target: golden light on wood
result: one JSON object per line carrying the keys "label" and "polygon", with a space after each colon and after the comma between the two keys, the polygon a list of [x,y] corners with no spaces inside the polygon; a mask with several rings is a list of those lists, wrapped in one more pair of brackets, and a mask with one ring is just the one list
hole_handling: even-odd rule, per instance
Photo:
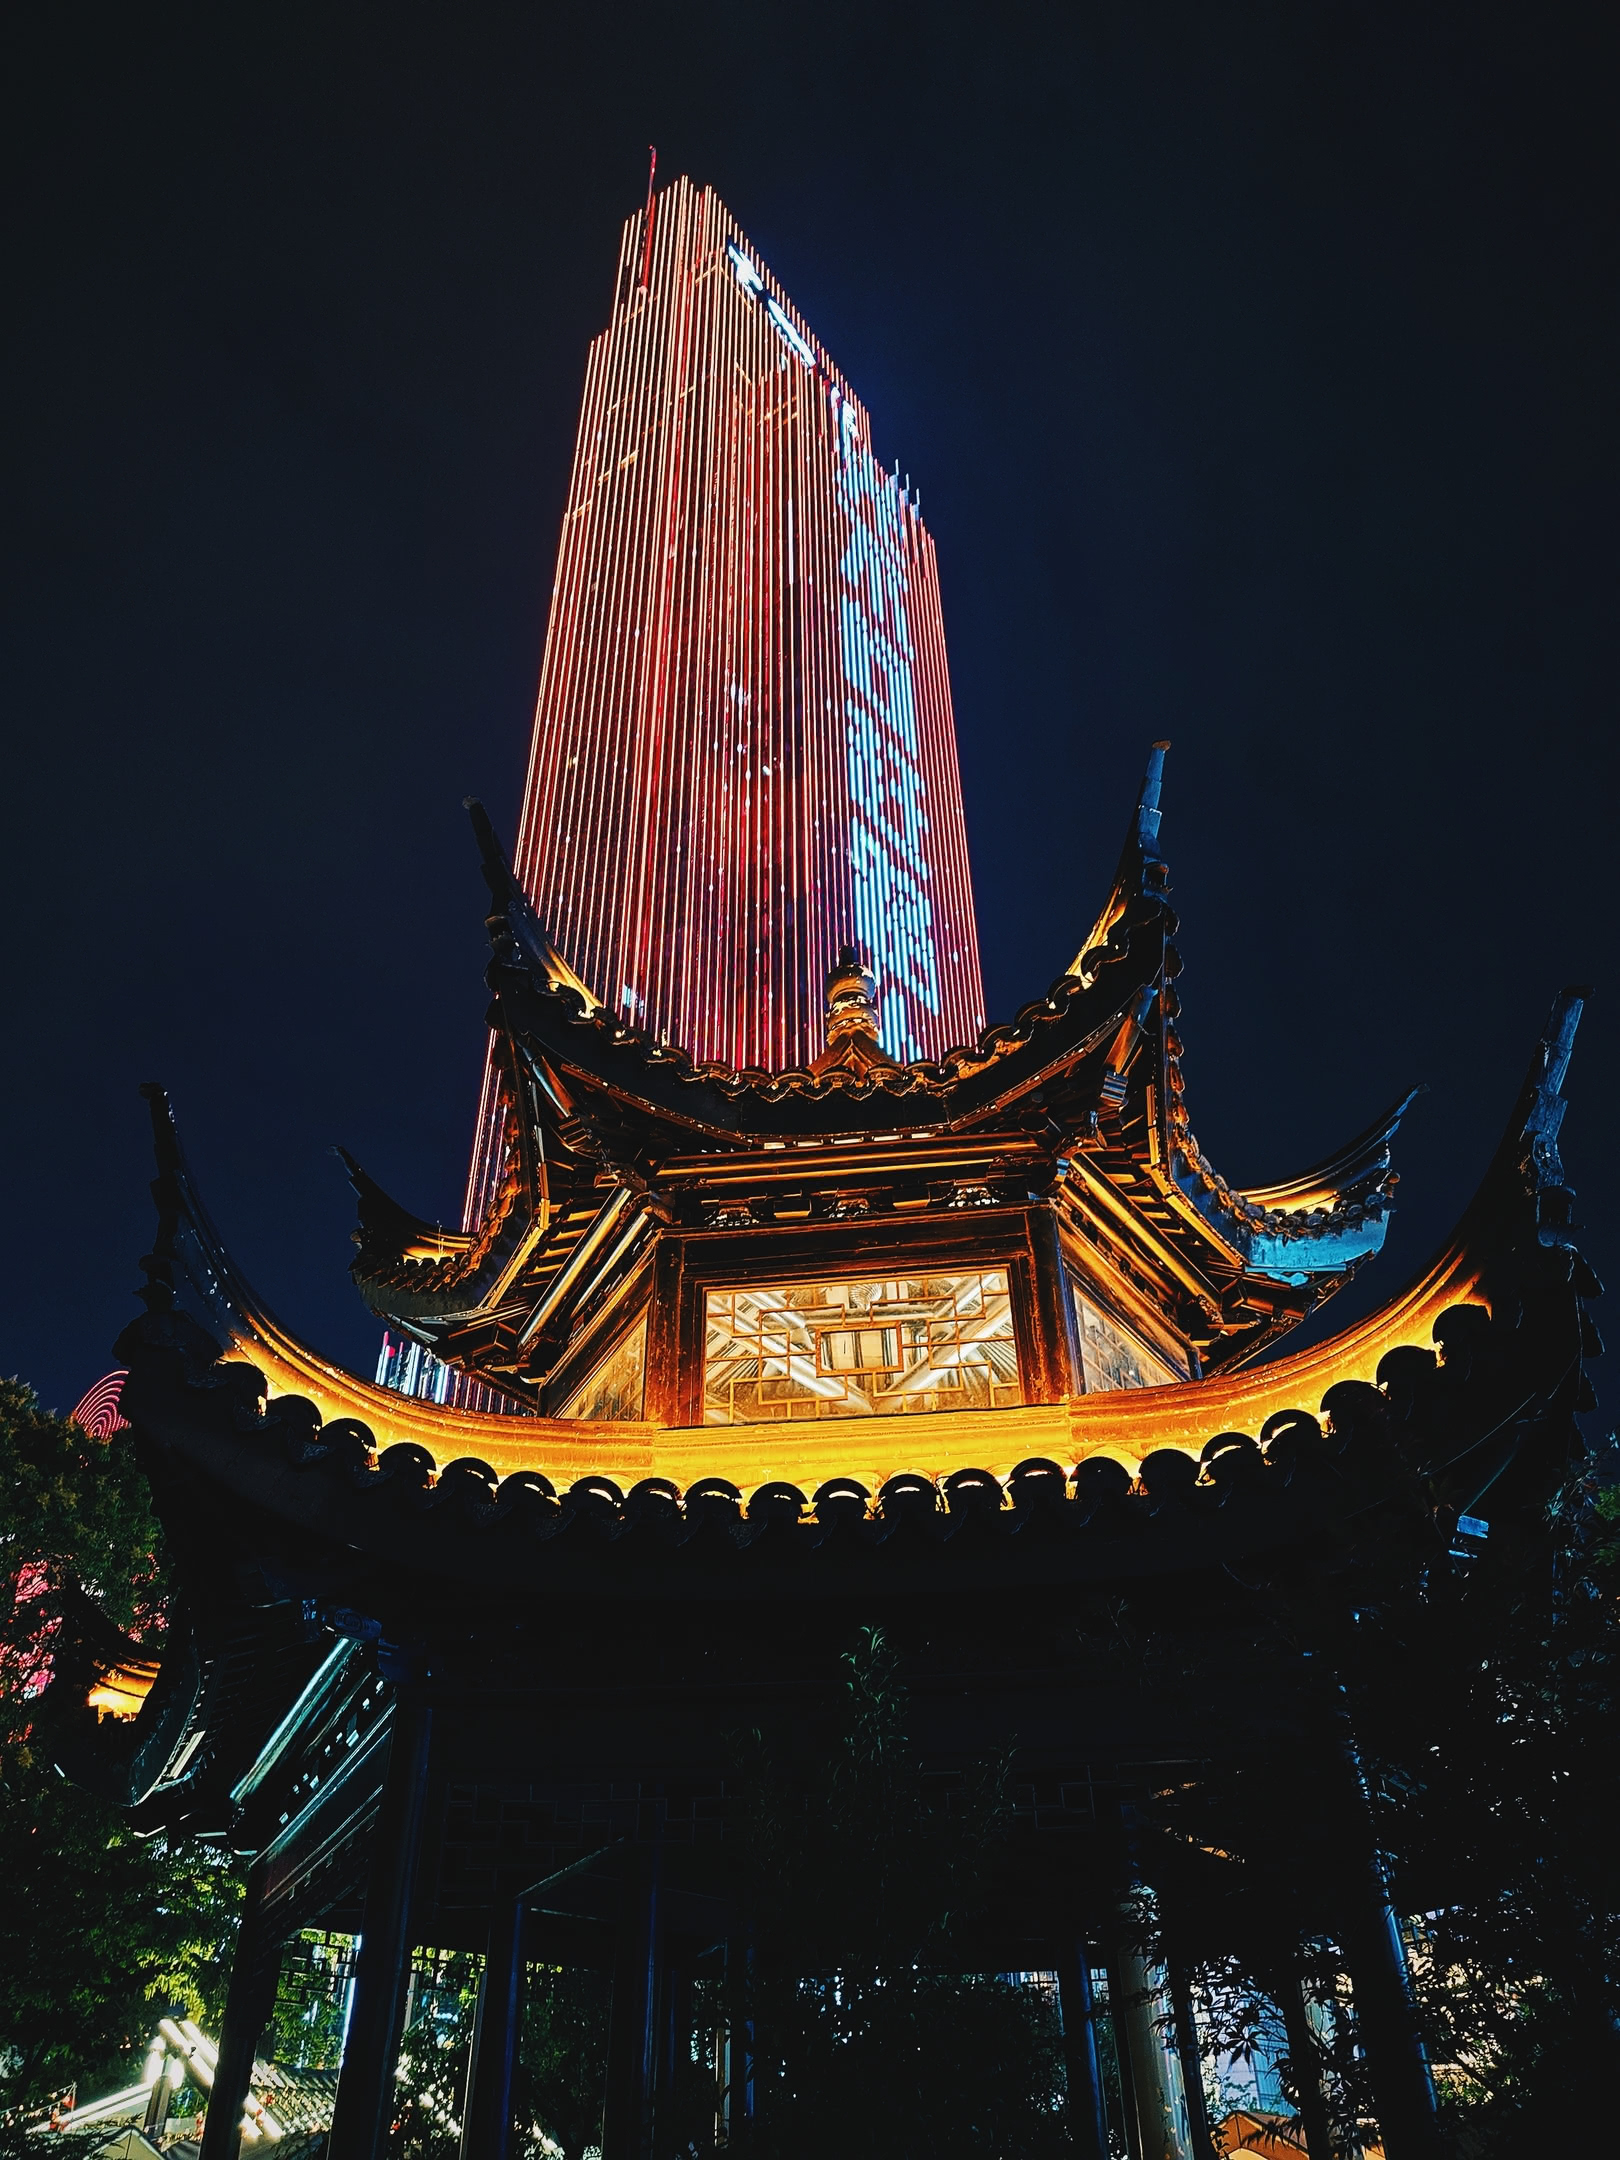
{"label": "golden light on wood", "polygon": [[1321,1345],[1232,1376],[1149,1389],[1099,1393],[1044,1406],[698,1427],[496,1416],[434,1405],[358,1379],[262,1320],[236,1337],[227,1355],[263,1370],[271,1396],[302,1395],[315,1403],[325,1421],[360,1419],[372,1430],[378,1452],[400,1441],[425,1447],[439,1466],[471,1455],[504,1476],[519,1470],[541,1471],[560,1488],[584,1475],[607,1475],[622,1487],[656,1475],[684,1488],[702,1477],[725,1477],[745,1492],[779,1479],[810,1491],[830,1477],[854,1477],[873,1491],[900,1471],[940,1478],[970,1466],[1004,1477],[1023,1458],[1045,1455],[1068,1467],[1091,1455],[1109,1455],[1133,1469],[1156,1448],[1179,1448],[1196,1456],[1210,1437],[1226,1429],[1257,1433],[1268,1416],[1288,1408],[1316,1412],[1327,1389],[1339,1381],[1373,1381],[1382,1356],[1399,1345],[1431,1345],[1433,1323],[1450,1305],[1480,1301],[1477,1269],[1455,1250],[1389,1304]]}
{"label": "golden light on wood", "polygon": [[114,1667],[102,1676],[87,1695],[87,1706],[103,1716],[125,1721],[134,1719],[139,1713],[157,1677],[159,1666],[156,1661],[129,1660]]}

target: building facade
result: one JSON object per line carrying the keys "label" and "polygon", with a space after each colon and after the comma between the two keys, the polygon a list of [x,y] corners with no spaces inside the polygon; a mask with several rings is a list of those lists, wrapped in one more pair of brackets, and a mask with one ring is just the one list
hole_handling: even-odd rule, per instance
{"label": "building facade", "polygon": [[[878,464],[864,407],[713,191],[680,178],[623,228],[610,321],[591,347],[553,595],[514,867],[555,945],[607,1008],[706,1062],[768,1071],[807,1065],[820,1047],[824,974],[841,945],[856,942],[884,985],[881,1040],[903,1062],[977,1040],[984,1016],[935,550],[908,485]],[[490,1076],[468,1210],[486,1199],[496,1080]]]}
{"label": "building facade", "polygon": [[[178,1569],[159,1656],[78,1602],[37,1717],[56,1764],[151,1832],[213,1836],[252,1859],[201,2160],[233,2160],[274,2094],[258,2055],[289,1940],[313,1927],[360,1936],[328,2160],[380,2160],[396,2113],[410,1974],[422,1944],[484,1960],[464,2089],[444,2124],[467,2160],[509,2155],[526,1974],[535,1961],[612,1974],[600,2146],[604,2160],[748,2152],[761,2084],[746,1978],[755,1958],[801,1974],[812,1952],[738,1891],[736,1735],[781,1724],[816,1761],[849,1642],[876,1617],[906,1654],[916,1757],[947,1789],[988,1761],[1015,1762],[1014,1816],[952,1970],[1058,1974],[1071,2148],[1084,2160],[1212,2160],[1199,2066],[1208,2052],[1183,1968],[1154,1966],[1133,1914],[1152,1908],[1195,1962],[1271,1943],[1281,1972],[1306,1940],[1340,1953],[1387,2160],[1437,2160],[1435,2104],[1355,1727],[1396,1653],[1367,1657],[1365,1621],[1436,1600],[1449,1630],[1507,1597],[1581,1448],[1596,1280],[1573,1247],[1558,1138],[1580,994],[1559,997],[1494,1162],[1447,1246],[1378,1311],[1287,1357],[1256,1359],[1382,1245],[1395,1113],[1286,1186],[1240,1192],[1214,1173],[1190,1129],[1156,750],[1110,893],[1070,972],[968,1051],[901,1066],[877,1041],[873,973],[845,953],[826,982],[826,1048],[808,1071],[720,1073],[589,1003],[572,984],[486,823],[492,999],[505,1108],[498,1202],[471,1233],[449,1233],[391,1202],[361,1170],[356,1282],[398,1345],[520,1399],[526,1415],[488,1415],[346,1374],[281,1326],[236,1270],[191,1182],[162,1091],[151,1088],[159,1177],[144,1312],[119,1339],[120,1402]],[[1231,1780],[1263,1760],[1279,1787],[1270,1844],[1245,1850]],[[695,2063],[705,2083],[700,2142],[671,2095]],[[1305,2090],[1305,2160],[1343,2151]],[[1409,1912],[1444,1902],[1432,1870],[1402,1880]]]}

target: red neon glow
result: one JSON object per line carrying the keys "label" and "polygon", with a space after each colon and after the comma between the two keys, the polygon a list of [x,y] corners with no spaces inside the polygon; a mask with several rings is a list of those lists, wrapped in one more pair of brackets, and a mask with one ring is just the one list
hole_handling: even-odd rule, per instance
{"label": "red neon glow", "polygon": [[89,1437],[105,1440],[117,1432],[130,1429],[120,1410],[121,1395],[127,1372],[121,1369],[108,1373],[88,1390],[70,1415]]}
{"label": "red neon glow", "polygon": [[[714,193],[681,177],[625,224],[609,325],[592,343],[556,571],[515,867],[560,950],[610,1007],[701,1060],[770,1071],[808,1064],[823,1046],[824,975],[842,943],[858,942],[876,967],[885,1045],[900,1058],[928,1057],[976,1039],[983,1025],[981,982],[935,550],[909,490],[874,461],[867,413]],[[468,1190],[469,1219],[478,1218],[491,1161],[481,1145]],[[497,1133],[492,1074],[480,1118],[481,1141]]]}
{"label": "red neon glow", "polygon": [[640,283],[644,289],[649,284],[655,209],[656,147],[649,145],[649,175],[647,199],[645,213],[645,243]]}

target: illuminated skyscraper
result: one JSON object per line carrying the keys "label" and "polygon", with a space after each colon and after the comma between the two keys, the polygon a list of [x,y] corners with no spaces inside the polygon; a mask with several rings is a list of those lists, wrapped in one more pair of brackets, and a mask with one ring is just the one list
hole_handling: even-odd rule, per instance
{"label": "illuminated skyscraper", "polygon": [[975,1040],[983,1024],[981,984],[934,548],[905,484],[873,458],[867,413],[713,192],[680,178],[623,229],[610,323],[592,345],[559,553],[516,859],[517,871],[562,954],[610,1007],[701,1060],[772,1069],[807,1064],[823,1046],[824,975],[841,944],[861,945],[879,977],[883,1046],[903,1062]]}

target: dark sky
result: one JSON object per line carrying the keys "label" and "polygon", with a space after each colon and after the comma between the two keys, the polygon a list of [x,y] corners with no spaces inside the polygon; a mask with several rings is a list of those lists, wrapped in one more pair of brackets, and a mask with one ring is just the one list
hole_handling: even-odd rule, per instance
{"label": "dark sky", "polygon": [[938,542],[991,1015],[1037,995],[1072,953],[1106,883],[1149,741],[1172,737],[1163,829],[1183,919],[1189,1096],[1201,1144],[1236,1182],[1292,1173],[1424,1079],[1401,1149],[1402,1204],[1383,1259],[1337,1308],[1392,1291],[1452,1223],[1493,1147],[1554,989],[1598,984],[1572,1073],[1565,1150],[1599,1268],[1616,1248],[1620,1193],[1604,1131],[1612,1041],[1618,394],[1614,10],[1593,5],[1158,5],[523,7],[78,8],[64,2],[13,14],[0,64],[5,195],[5,1251],[0,1360],[64,1409],[109,1362],[151,1230],[142,1078],[169,1085],[205,1196],[251,1280],[313,1342],[368,1367],[377,1335],[346,1280],[351,1197],[329,1147],[340,1140],[421,1212],[456,1215],[481,1055],[483,893],[460,799],[475,790],[513,827],[585,352],[606,317],[618,227],[644,191],[647,153],[716,187],[871,408],[877,453],[910,471]]}

